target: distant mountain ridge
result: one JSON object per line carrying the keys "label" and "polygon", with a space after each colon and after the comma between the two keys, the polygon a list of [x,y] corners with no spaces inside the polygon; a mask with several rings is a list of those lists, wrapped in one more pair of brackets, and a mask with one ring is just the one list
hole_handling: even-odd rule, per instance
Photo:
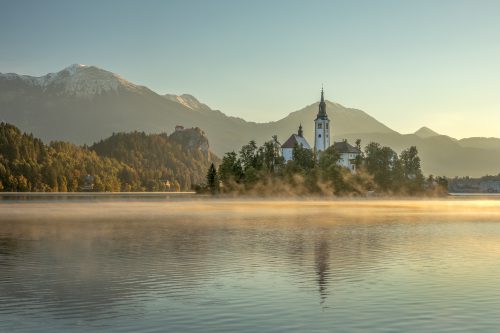
{"label": "distant mountain ridge", "polygon": [[56,73],[50,73],[40,77],[36,77],[25,75],[19,75],[14,73],[0,74],[0,77],[7,80],[22,82],[34,88],[38,88],[45,92],[57,92],[63,94],[68,94],[80,97],[91,97],[94,95],[103,93],[120,89],[125,89],[139,91],[144,88],[131,83],[114,73],[102,70],[94,66],[89,66],[78,64],[73,64]]}
{"label": "distant mountain ridge", "polygon": [[487,149],[500,150],[500,138],[488,137],[470,137],[472,138],[468,138],[460,139],[459,141],[460,145],[464,147],[472,148]]}
{"label": "distant mountain ridge", "polygon": [[[160,95],[144,86],[136,85],[113,73],[94,66],[72,65],[60,71],[40,77],[12,74],[0,74],[0,121],[9,122],[47,141],[64,140],[79,144],[91,144],[109,136],[115,132],[143,131],[150,133],[172,132],[175,126],[198,127],[204,130],[214,152],[220,156],[229,151],[236,150],[253,138],[261,143],[276,134],[283,143],[302,124],[306,140],[313,142],[313,121],[317,113],[318,103],[311,104],[277,121],[266,123],[248,122],[240,118],[229,116],[202,103],[191,95]],[[327,112],[332,122],[332,136],[337,141],[345,138],[353,141],[359,137],[365,145],[372,140],[389,146],[398,151],[415,144],[420,152],[424,173],[451,176],[481,176],[485,174],[496,174],[500,172],[500,138],[473,138],[458,140],[439,134],[425,127],[412,134],[401,134],[383,124],[363,111],[345,107],[337,103],[327,101]]]}

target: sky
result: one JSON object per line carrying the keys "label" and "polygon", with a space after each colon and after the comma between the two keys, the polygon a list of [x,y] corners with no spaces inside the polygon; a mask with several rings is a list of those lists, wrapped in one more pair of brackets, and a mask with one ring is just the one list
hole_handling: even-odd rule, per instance
{"label": "sky", "polygon": [[476,136],[500,136],[500,1],[474,0],[364,0],[329,1],[315,0],[227,0],[133,1],[121,0],[49,1],[0,0],[0,71],[39,76],[60,70],[74,63],[93,65],[116,73],[134,83],[146,86],[158,93],[190,93],[214,109],[252,121],[263,122],[277,120],[318,100],[322,83],[327,99],[349,107],[361,109],[400,133],[410,133],[422,126],[427,126],[440,133],[458,138]]}

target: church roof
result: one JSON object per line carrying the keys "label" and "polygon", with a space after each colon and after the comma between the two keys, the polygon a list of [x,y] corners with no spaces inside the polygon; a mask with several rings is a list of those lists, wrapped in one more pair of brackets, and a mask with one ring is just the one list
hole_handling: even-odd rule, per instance
{"label": "church roof", "polygon": [[311,149],[310,145],[308,143],[305,139],[305,138],[296,134],[292,134],[289,138],[289,139],[284,142],[281,147],[282,148],[292,148],[296,145],[294,144],[302,145],[302,147],[307,149]]}
{"label": "church roof", "polygon": [[333,145],[336,151],[340,153],[354,153],[358,154],[361,153],[357,148],[351,145],[346,141],[343,141],[339,142],[334,142],[334,145]]}

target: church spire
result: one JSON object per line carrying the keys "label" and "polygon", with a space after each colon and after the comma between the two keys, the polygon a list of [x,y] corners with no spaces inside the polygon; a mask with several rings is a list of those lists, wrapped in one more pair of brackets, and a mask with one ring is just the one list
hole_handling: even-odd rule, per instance
{"label": "church spire", "polygon": [[303,133],[302,126],[300,123],[298,131],[298,135],[299,137],[303,137]]}
{"label": "church spire", "polygon": [[322,86],[321,93],[321,99],[319,105],[319,109],[318,113],[317,118],[328,118],[326,111],[326,104],[324,100],[324,91]]}

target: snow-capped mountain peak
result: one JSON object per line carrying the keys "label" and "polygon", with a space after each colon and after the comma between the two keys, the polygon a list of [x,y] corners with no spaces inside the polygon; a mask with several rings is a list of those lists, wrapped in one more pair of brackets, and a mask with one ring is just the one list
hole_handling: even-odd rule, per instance
{"label": "snow-capped mountain peak", "polygon": [[75,73],[77,70],[85,68],[90,66],[80,64],[73,64],[63,69],[71,74]]}
{"label": "snow-capped mountain peak", "polygon": [[194,110],[211,111],[211,108],[209,107],[205,104],[199,102],[194,96],[187,94],[177,95],[171,94],[167,94],[163,96],[169,100],[176,102],[182,105],[187,108]]}
{"label": "snow-capped mountain peak", "polygon": [[78,97],[89,98],[107,92],[118,92],[119,89],[135,90],[139,87],[113,73],[97,67],[79,64],[73,64],[56,73],[50,73],[40,77],[36,77],[24,75],[20,75],[11,73],[5,74],[0,74],[0,78],[10,80],[19,79],[35,87],[39,87],[44,91],[49,91],[64,94],[70,94]]}

